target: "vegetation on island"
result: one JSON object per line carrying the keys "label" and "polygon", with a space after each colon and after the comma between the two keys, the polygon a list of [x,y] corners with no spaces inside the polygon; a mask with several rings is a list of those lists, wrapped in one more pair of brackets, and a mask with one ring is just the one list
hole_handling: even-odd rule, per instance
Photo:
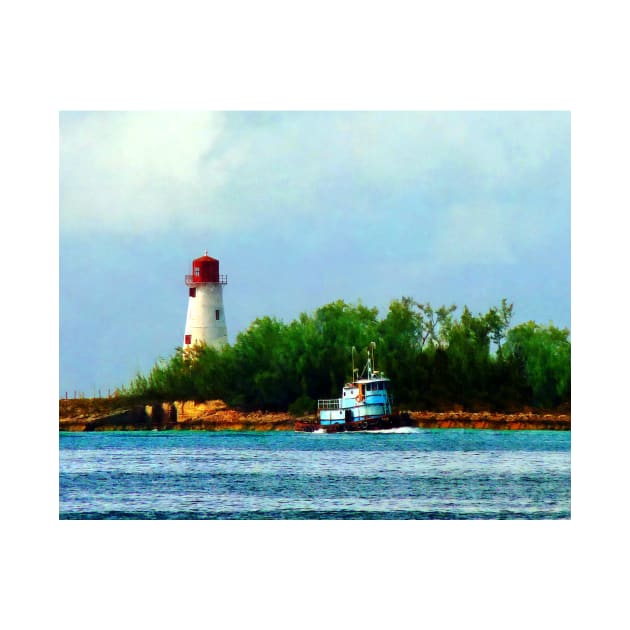
{"label": "vegetation on island", "polygon": [[203,345],[186,350],[178,347],[169,359],[160,359],[147,375],[140,374],[120,392],[123,396],[156,401],[221,399],[231,406],[247,410],[289,411],[298,414],[314,411],[318,398],[338,398],[343,384],[352,378],[351,357],[359,369],[365,364],[366,349],[373,340],[376,344],[376,367],[392,379],[395,405],[411,409],[447,410],[452,409],[510,412],[526,408],[551,409],[570,405],[571,349],[569,330],[530,322],[510,327],[514,306],[503,299],[500,305],[476,316],[465,306],[458,317],[455,305],[436,307],[404,297],[391,303],[387,315],[379,320],[378,310],[361,304],[353,305],[340,300],[320,307],[311,315],[303,313],[289,324],[272,317],[257,318],[247,330],[238,335],[235,343],[219,350]]}

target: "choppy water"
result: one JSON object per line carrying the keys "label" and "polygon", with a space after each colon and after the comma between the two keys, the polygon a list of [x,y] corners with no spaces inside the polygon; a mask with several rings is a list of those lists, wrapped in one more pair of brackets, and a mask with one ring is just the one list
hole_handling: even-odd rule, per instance
{"label": "choppy water", "polygon": [[570,432],[438,430],[402,429],[395,433],[361,433],[326,435],[285,432],[128,432],[60,433],[60,519],[570,519]]}

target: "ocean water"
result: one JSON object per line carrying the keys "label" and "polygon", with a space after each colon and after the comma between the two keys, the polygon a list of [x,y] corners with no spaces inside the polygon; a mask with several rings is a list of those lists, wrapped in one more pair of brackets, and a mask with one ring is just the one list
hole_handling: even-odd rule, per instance
{"label": "ocean water", "polygon": [[570,432],[549,431],[425,430],[407,428],[388,432],[327,435],[287,432],[118,432],[60,433],[60,468],[59,485],[60,519],[570,519]]}

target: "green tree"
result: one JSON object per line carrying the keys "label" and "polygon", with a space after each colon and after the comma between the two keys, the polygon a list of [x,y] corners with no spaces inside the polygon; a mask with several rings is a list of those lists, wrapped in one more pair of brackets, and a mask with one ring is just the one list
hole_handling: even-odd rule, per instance
{"label": "green tree", "polygon": [[233,390],[237,395],[231,402],[241,402],[250,408],[286,409],[289,403],[299,395],[294,378],[290,379],[292,358],[288,344],[287,326],[276,318],[264,317],[255,320],[245,332],[238,335],[233,351],[233,366],[232,370]]}
{"label": "green tree", "polygon": [[394,300],[390,303],[387,315],[379,324],[379,366],[392,381],[396,399],[407,404],[418,404],[422,398],[422,392],[426,389],[427,381],[427,375],[425,367],[419,359],[422,352],[422,318],[415,301],[410,297],[403,297],[399,300]]}
{"label": "green tree", "polygon": [[204,344],[194,346],[194,358],[195,364],[192,370],[192,379],[196,400],[229,400],[232,396],[232,391],[230,386],[232,374],[230,362],[232,352],[229,347],[220,350]]}
{"label": "green tree", "polygon": [[443,347],[447,342],[453,322],[452,314],[456,310],[456,306],[452,305],[447,307],[444,305],[435,310],[429,303],[424,304],[418,303],[417,305],[419,312],[419,326],[421,342],[422,347]]}
{"label": "green tree", "polygon": [[310,338],[311,346],[306,350],[311,354],[313,372],[315,373],[317,397],[338,397],[341,385],[352,377],[351,370],[352,348],[356,347],[359,357],[364,357],[368,344],[376,339],[378,328],[377,316],[379,311],[375,308],[369,308],[361,304],[354,306],[339,300],[317,309],[313,319],[314,329]]}
{"label": "green tree", "polygon": [[489,355],[490,341],[490,326],[486,316],[480,314],[475,317],[466,305],[459,320],[454,322],[449,326],[446,351],[451,399],[467,407],[476,407],[488,400],[488,380],[490,359]]}
{"label": "green tree", "polygon": [[158,360],[146,377],[139,373],[122,393],[126,396],[149,400],[221,399],[236,407],[291,410],[298,414],[314,409],[316,399],[338,397],[342,384],[353,378],[351,360],[359,370],[364,366],[367,346],[376,341],[376,367],[392,379],[397,403],[418,408],[444,408],[458,403],[468,408],[483,407],[503,408],[527,403],[547,407],[569,400],[570,394],[570,353],[569,330],[529,323],[509,329],[514,306],[503,299],[499,307],[491,307],[486,314],[473,315],[467,306],[456,319],[454,305],[434,308],[428,303],[417,303],[409,296],[391,302],[386,316],[379,321],[377,309],[360,304],[352,305],[340,300],[324,305],[311,314],[303,313],[288,325],[273,317],[261,317],[236,337],[235,344],[219,350],[202,345],[184,351],[178,347],[171,358]]}
{"label": "green tree", "polygon": [[533,391],[533,402],[536,406],[550,407],[570,400],[571,364],[571,349],[568,329],[559,329],[552,325],[542,326],[530,320],[513,328],[508,333],[504,350],[506,354],[522,365],[526,378]]}
{"label": "green tree", "polygon": [[490,338],[497,347],[497,353],[500,358],[502,355],[502,346],[508,331],[513,312],[513,304],[508,304],[506,299],[503,297],[500,308],[492,307],[485,316],[489,330]]}

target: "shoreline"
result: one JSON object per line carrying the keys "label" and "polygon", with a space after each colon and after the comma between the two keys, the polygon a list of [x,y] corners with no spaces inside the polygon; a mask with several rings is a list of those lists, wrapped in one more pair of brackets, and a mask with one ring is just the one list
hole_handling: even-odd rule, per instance
{"label": "shoreline", "polygon": [[[76,399],[59,401],[59,431],[83,432],[98,431],[194,430],[211,431],[293,431],[297,418],[285,412],[243,412],[232,409],[221,401],[207,401],[199,403],[191,401],[150,404],[130,404],[118,399]],[[571,430],[571,413],[549,412],[534,412],[529,410],[514,413],[451,411],[408,411],[416,427],[433,429],[528,430]],[[313,414],[307,418],[315,418],[317,414]]]}

